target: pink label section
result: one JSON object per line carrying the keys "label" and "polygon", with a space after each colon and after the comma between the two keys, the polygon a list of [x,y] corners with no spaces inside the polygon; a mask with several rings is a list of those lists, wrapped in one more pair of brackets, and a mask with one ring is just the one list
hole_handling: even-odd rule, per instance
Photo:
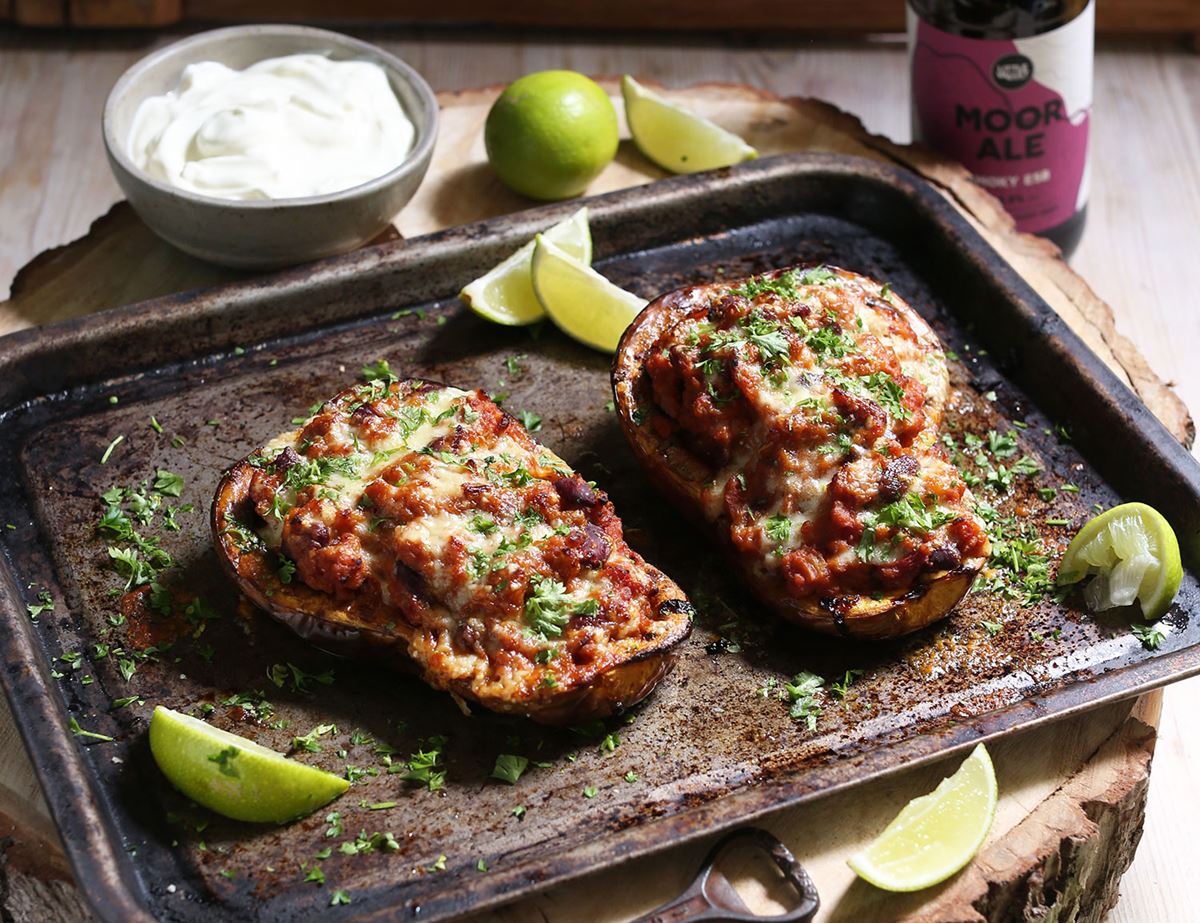
{"label": "pink label section", "polygon": [[1019,230],[1034,232],[1048,230],[1073,216],[1087,160],[1089,117],[1086,112],[1073,126],[1060,94],[1037,81],[1036,60],[1033,78],[1017,89],[1002,89],[992,79],[993,67],[1002,57],[1019,55],[1015,42],[964,38],[943,32],[919,21],[911,69],[917,131],[921,139],[935,149],[962,162],[986,188],[999,198],[1016,220]]}

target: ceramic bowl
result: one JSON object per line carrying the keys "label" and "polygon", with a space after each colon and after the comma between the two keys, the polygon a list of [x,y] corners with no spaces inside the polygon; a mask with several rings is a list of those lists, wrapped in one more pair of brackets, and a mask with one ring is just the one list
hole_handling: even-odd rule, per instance
{"label": "ceramic bowl", "polygon": [[[109,162],[123,193],[140,217],[156,234],[187,253],[225,266],[261,269],[291,265],[351,250],[379,235],[415,193],[430,164],[438,125],[438,102],[425,80],[403,61],[366,42],[326,30],[291,25],[249,25],[219,29],[197,34],[150,54],[128,69],[112,88],[103,111],[102,131]],[[260,60],[302,52],[324,52],[336,60],[354,59],[375,62],[386,71],[393,91],[415,127],[414,146],[402,164],[382,176],[349,189],[319,196],[243,201],[204,196],[176,188],[149,175],[134,164],[125,147],[134,115],[142,100],[175,88],[186,65],[210,59],[240,70]]]}

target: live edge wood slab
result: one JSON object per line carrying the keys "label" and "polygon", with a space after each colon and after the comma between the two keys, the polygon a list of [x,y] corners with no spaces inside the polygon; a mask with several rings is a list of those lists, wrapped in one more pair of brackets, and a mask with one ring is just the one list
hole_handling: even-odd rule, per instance
{"label": "live edge wood slab", "polygon": [[[1116,901],[1119,882],[1140,839],[1161,695],[1154,693],[1010,738],[992,748],[1002,796],[989,842],[965,871],[939,888],[912,895],[887,895],[854,878],[844,860],[879,832],[908,800],[931,789],[954,768],[953,761],[917,769],[772,816],[765,824],[800,856],[822,892],[820,920],[860,922],[902,920],[971,923],[975,921],[1100,920]],[[839,152],[893,161],[922,175],[939,189],[1148,405],[1180,440],[1190,444],[1195,431],[1187,410],[1114,326],[1112,312],[1044,241],[1017,233],[996,200],[974,184],[961,168],[921,149],[868,134],[856,118],[814,99],[783,99],[743,86],[705,84],[672,93],[675,98],[747,138],[763,155],[802,150]],[[0,333],[244,277],[187,257],[155,238],[123,202],[95,222],[87,237],[39,256],[17,274],[10,301],[0,305]],[[86,903],[75,888],[44,805],[17,794],[37,789],[5,705],[0,710],[0,738],[8,750],[0,760],[0,919],[18,921],[87,920]],[[434,164],[420,192],[395,222],[397,233],[409,237],[519,209],[531,204],[503,187],[487,167],[481,136],[482,123],[499,87],[441,94],[442,122]],[[607,871],[485,915],[488,921],[619,921],[647,911],[684,888],[709,845],[704,843],[667,850],[656,859]],[[664,176],[624,140],[615,160],[589,189],[593,194],[653,181]],[[750,907],[765,914],[778,908],[752,868],[735,863],[729,870]]]}

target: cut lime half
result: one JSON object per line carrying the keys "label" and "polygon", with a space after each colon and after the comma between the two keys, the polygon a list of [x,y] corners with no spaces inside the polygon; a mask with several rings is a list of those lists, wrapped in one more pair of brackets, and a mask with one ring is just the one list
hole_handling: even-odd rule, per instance
{"label": "cut lime half", "polygon": [[348,781],[332,774],[297,762],[245,738],[214,727],[196,718],[159,706],[153,711],[149,733],[151,751],[158,766],[174,786],[194,801],[224,816],[243,821],[284,823],[310,813],[344,792],[350,786]]}
{"label": "cut lime half", "polygon": [[737,135],[645,88],[627,74],[622,79],[622,91],[627,119],[634,142],[643,155],[664,169],[674,173],[692,173],[729,166],[758,156],[758,152]]}
{"label": "cut lime half", "polygon": [[620,288],[586,265],[575,260],[543,235],[536,237],[532,266],[533,287],[538,299],[555,324],[571,337],[593,348],[610,353],[615,350],[624,331],[646,304],[645,300]]}
{"label": "cut lime half", "polygon": [[909,802],[878,838],[848,860],[851,870],[871,884],[886,891],[905,892],[920,890],[940,883],[964,868],[982,846],[992,825],[998,799],[997,786],[992,763],[983,744],[976,747],[955,773],[942,781],[933,792]]}
{"label": "cut lime half", "polygon": [[1119,505],[1100,514],[1087,522],[1070,543],[1060,565],[1057,579],[1058,585],[1071,585],[1092,575],[1092,580],[1084,589],[1085,601],[1091,610],[1098,611],[1129,605],[1137,601],[1145,618],[1152,621],[1164,615],[1179,590],[1183,572],[1178,541],[1171,527],[1161,514],[1147,504],[1134,502]]}
{"label": "cut lime half", "polygon": [[[534,292],[531,279],[531,264],[535,243],[530,241],[487,273],[469,284],[460,292],[460,298],[476,313],[493,322],[514,326],[533,324],[546,315]],[[590,264],[592,257],[592,244],[588,220],[588,212],[585,206],[546,231],[542,236],[560,248],[572,258],[586,265]]]}

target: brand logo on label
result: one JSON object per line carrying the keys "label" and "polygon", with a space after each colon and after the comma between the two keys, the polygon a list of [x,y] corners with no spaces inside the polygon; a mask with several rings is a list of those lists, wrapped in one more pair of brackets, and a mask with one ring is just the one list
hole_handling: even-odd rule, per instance
{"label": "brand logo on label", "polygon": [[1017,89],[1023,86],[1031,80],[1034,72],[1033,62],[1026,56],[1019,54],[1011,54],[1003,57],[996,61],[992,69],[992,75],[996,84],[1005,89]]}

